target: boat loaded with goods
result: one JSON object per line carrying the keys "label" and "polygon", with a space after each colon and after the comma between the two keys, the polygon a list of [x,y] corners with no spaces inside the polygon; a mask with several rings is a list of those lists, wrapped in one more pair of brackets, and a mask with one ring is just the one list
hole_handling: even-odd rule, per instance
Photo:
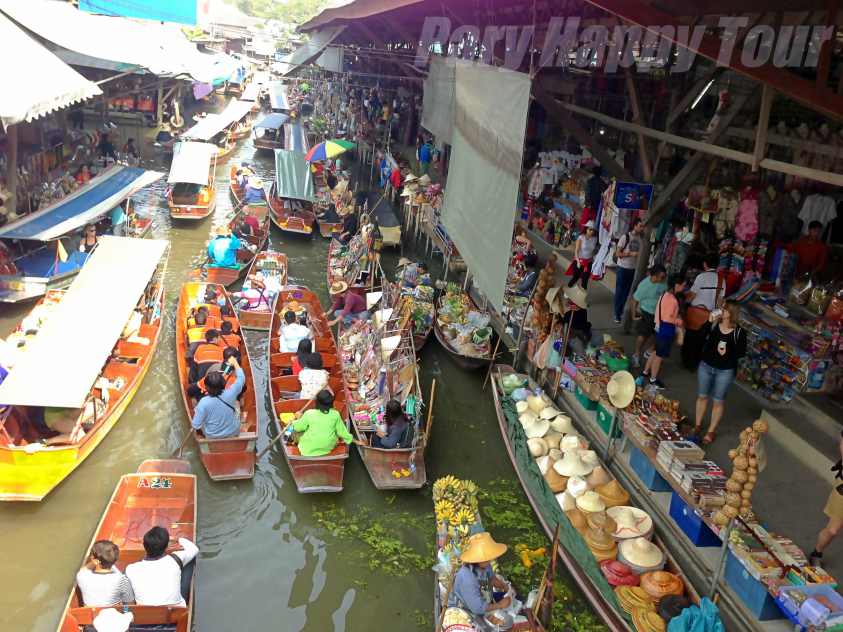
{"label": "boat loaded with goods", "polygon": [[469,295],[457,284],[449,282],[437,303],[434,331],[437,339],[460,367],[467,369],[476,369],[489,364],[492,355],[491,340],[493,330],[490,324],[489,314],[479,310]]}

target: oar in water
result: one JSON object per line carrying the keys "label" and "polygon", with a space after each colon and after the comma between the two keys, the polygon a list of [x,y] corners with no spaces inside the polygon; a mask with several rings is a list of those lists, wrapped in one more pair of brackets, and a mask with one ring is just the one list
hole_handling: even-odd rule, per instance
{"label": "oar in water", "polygon": [[193,434],[193,428],[191,427],[185,435],[179,446],[172,456],[180,458],[183,450],[189,437]]}
{"label": "oar in water", "polygon": [[[276,443],[282,439],[285,433],[286,427],[281,431],[277,437],[276,437],[257,455],[256,460],[260,460],[261,457],[273,447]],[[315,400],[315,397],[309,400],[297,413],[293,413],[297,416],[304,412]]]}

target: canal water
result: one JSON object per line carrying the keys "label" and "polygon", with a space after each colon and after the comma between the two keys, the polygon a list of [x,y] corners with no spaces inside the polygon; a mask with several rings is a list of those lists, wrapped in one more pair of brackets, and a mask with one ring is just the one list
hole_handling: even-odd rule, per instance
{"label": "canal water", "polygon": [[[208,632],[251,630],[313,631],[432,630],[432,573],[423,565],[433,553],[432,506],[429,487],[417,492],[383,493],[375,489],[355,451],[345,469],[345,491],[336,495],[298,495],[282,454],[275,448],[259,461],[253,481],[212,483],[205,473],[190,442],[185,453],[198,477],[198,543],[201,550],[197,574],[196,629]],[[165,178],[136,196],[137,208],[154,216],[153,237],[171,241],[166,281],[167,301],[165,330],[146,379],[120,422],[85,463],[41,503],[0,504],[0,630],[53,632],[85,550],[119,476],[134,471],[143,459],[169,457],[189,427],[177,387],[173,322],[179,286],[202,260],[206,242],[213,228],[228,221],[232,206],[228,191],[228,166],[218,167],[218,205],[213,217],[198,223],[172,224],[163,195]],[[467,373],[456,368],[432,339],[420,354],[420,378],[427,399],[432,378],[437,381],[432,440],[426,456],[429,480],[451,473],[483,484],[494,479],[515,479],[502,444],[490,393],[481,391],[483,372]],[[291,282],[308,285],[327,302],[326,281],[327,240],[300,240],[272,230],[271,246],[288,254]],[[259,394],[266,392],[266,333],[249,331],[248,341]],[[250,140],[242,141],[230,161],[249,161],[268,182],[275,170],[271,156],[255,154]],[[32,306],[0,311],[0,335],[7,335]],[[274,436],[267,399],[260,407],[259,450]],[[392,563],[387,547],[397,541],[420,556],[415,563]],[[392,270],[398,253],[386,253],[383,267]],[[55,358],[72,371],[74,358]],[[145,165],[167,171],[164,160]],[[73,336],[73,323],[67,323],[67,335]],[[108,301],[108,288],[103,288],[102,301]]]}

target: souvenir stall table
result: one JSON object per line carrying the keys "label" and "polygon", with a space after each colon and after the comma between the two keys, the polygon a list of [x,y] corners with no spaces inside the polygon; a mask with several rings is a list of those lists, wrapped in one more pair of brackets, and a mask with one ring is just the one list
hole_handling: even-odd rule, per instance
{"label": "souvenir stall table", "polygon": [[[750,496],[767,460],[759,440],[767,430],[766,413],[741,433],[739,445],[728,453],[732,462],[729,471],[705,457],[702,449],[682,436],[678,428],[683,420],[678,401],[638,388],[630,404],[622,410],[616,410],[608,404],[608,385],[613,372],[590,361],[567,362],[561,385],[576,391],[576,399],[585,411],[595,410],[599,427],[607,434],[616,425],[621,431],[622,443],[618,454],[628,453],[628,466],[649,492],[665,492],[671,494],[667,515],[695,548],[718,547],[720,561],[712,571],[717,579],[710,582],[715,587],[721,577],[758,621],[787,618],[795,622],[801,615],[794,611],[806,607],[809,616],[817,617],[811,597],[816,590],[830,620],[843,619],[843,597],[834,593],[835,581],[819,567],[811,567],[804,552],[790,539],[765,529],[752,509]],[[607,454],[612,451],[614,436],[607,439]]]}
{"label": "souvenir stall table", "polygon": [[738,380],[765,398],[777,402],[789,402],[800,393],[822,390],[826,374],[833,362],[833,356],[841,347],[841,321],[827,318],[816,314],[824,311],[824,300],[814,305],[814,310],[808,309],[793,302],[787,302],[773,294],[758,294],[755,299],[741,306],[740,324],[748,334],[747,355],[741,362],[737,376]]}

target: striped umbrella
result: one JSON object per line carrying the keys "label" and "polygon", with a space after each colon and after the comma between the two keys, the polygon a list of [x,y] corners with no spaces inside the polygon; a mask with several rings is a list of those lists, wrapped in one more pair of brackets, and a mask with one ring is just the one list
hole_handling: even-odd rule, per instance
{"label": "striped umbrella", "polygon": [[355,143],[344,140],[338,139],[325,141],[316,145],[309,150],[305,156],[306,162],[316,162],[333,158],[351,149],[355,148]]}

